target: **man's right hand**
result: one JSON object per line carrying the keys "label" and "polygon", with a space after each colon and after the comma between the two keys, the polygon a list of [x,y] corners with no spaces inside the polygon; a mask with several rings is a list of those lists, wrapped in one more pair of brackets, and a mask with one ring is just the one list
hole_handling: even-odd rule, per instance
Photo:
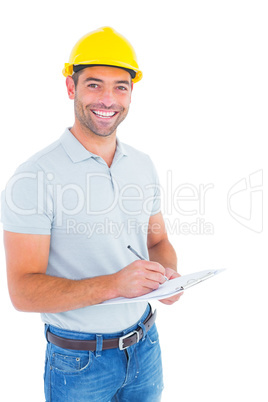
{"label": "man's right hand", "polygon": [[164,274],[165,276],[165,268],[160,264],[156,262],[141,260],[136,260],[121,270],[114,274],[116,293],[118,293],[118,297],[124,297],[131,298],[140,296],[148,293],[154,290],[158,289],[159,285],[165,282]]}

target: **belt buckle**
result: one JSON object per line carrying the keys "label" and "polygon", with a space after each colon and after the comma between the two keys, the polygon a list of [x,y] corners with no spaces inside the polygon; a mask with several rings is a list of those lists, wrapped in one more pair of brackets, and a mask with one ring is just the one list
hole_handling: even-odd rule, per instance
{"label": "belt buckle", "polygon": [[137,338],[136,343],[138,343],[140,339],[139,332],[137,331],[133,331],[125,335],[120,337],[119,340],[119,348],[120,350],[124,350],[128,348],[131,345],[127,346],[124,346],[124,341],[125,339],[130,337],[134,334],[136,334]]}

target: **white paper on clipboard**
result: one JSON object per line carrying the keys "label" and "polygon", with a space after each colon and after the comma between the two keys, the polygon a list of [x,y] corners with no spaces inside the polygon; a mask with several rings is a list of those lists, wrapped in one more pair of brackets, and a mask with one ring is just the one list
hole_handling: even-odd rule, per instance
{"label": "white paper on clipboard", "polygon": [[201,282],[210,278],[225,270],[223,269],[219,270],[207,270],[194,273],[182,276],[165,282],[164,284],[160,285],[158,289],[151,292],[145,295],[134,298],[127,298],[121,297],[108,300],[99,305],[112,304],[129,303],[134,302],[155,300],[159,300],[163,299],[168,298],[182,292],[187,289]]}

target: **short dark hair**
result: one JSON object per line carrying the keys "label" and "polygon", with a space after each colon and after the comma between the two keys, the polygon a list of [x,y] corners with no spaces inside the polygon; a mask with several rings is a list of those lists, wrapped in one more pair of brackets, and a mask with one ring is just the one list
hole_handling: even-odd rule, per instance
{"label": "short dark hair", "polygon": [[72,76],[74,82],[75,88],[77,87],[79,76],[81,75],[82,69],[81,71],[74,73]]}
{"label": "short dark hair", "polygon": [[73,70],[74,72],[72,76],[73,80],[74,80],[75,88],[77,87],[78,79],[82,72],[84,68],[97,66],[101,66],[112,67],[121,68],[126,71],[131,75],[131,79],[135,78],[136,74],[137,73],[133,70],[131,70],[126,68],[114,66],[105,65],[97,64],[95,64],[90,65],[74,65]]}

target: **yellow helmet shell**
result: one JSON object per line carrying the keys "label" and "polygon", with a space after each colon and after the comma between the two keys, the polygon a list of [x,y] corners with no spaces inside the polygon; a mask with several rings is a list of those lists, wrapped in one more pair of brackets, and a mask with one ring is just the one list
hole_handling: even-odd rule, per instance
{"label": "yellow helmet shell", "polygon": [[103,65],[112,66],[130,69],[136,71],[136,76],[131,80],[135,83],[142,79],[142,73],[139,68],[135,51],[127,39],[110,27],[102,27],[83,36],[76,44],[72,50],[69,59],[69,63],[65,63],[64,69],[62,71],[63,75],[66,77],[73,74],[73,65]]}

